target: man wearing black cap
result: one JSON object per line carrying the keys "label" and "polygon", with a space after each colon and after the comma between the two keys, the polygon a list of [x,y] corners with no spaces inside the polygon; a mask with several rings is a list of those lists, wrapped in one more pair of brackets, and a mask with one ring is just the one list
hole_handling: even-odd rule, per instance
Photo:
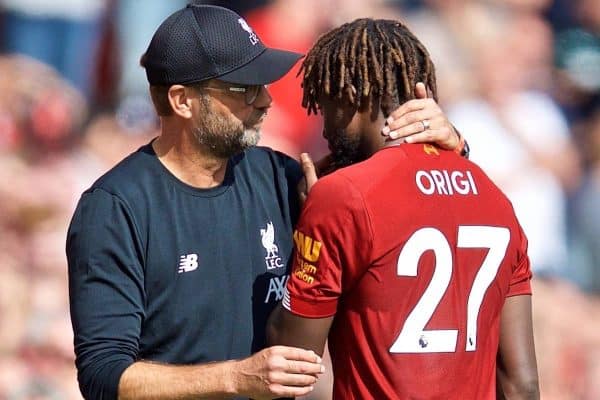
{"label": "man wearing black cap", "polygon": [[[172,14],[157,30],[142,61],[148,77],[152,98],[161,121],[161,135],[126,158],[83,194],[73,218],[67,238],[71,315],[75,336],[76,363],[81,391],[86,399],[171,399],[236,397],[267,398],[305,395],[323,370],[320,358],[312,351],[280,346],[265,349],[265,324],[270,311],[283,296],[292,244],[292,229],[299,212],[297,189],[303,171],[293,159],[267,148],[257,147],[260,125],[272,101],[265,85],[282,77],[302,55],[265,47],[247,23],[236,13],[220,7],[194,5]],[[456,143],[456,137],[433,130],[427,133],[445,143]],[[430,118],[448,123],[437,107],[428,106],[421,112],[430,112]]]}

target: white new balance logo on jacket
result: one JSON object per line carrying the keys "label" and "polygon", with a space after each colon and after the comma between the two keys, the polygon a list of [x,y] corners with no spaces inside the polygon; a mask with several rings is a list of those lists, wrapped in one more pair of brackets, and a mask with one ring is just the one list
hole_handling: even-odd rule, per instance
{"label": "white new balance logo on jacket", "polygon": [[198,267],[198,255],[196,254],[189,254],[187,255],[182,255],[180,258],[178,273],[190,272],[196,270]]}

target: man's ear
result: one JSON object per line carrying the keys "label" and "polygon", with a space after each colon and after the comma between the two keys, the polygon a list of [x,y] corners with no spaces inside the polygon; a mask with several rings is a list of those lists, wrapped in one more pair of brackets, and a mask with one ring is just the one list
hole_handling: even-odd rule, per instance
{"label": "man's ear", "polygon": [[168,91],[168,95],[169,103],[175,114],[183,118],[188,119],[192,118],[191,100],[192,100],[189,96],[189,91],[185,86],[181,85],[172,85]]}

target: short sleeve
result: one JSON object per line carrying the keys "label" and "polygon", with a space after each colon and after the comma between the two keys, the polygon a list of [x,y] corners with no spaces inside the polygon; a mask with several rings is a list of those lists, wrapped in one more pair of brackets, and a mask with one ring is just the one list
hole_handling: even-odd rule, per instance
{"label": "short sleeve", "polygon": [[518,238],[519,247],[517,253],[517,261],[513,268],[509,289],[507,297],[519,295],[526,295],[532,293],[530,280],[531,282],[532,275],[529,257],[527,253],[528,243],[527,237],[519,225]]}
{"label": "short sleeve", "polygon": [[74,335],[78,379],[83,396],[87,399],[117,399],[119,382],[122,372],[137,359],[141,325],[144,318],[144,277],[141,259],[142,250],[138,240],[139,236],[132,217],[124,203],[116,197],[100,189],[95,189],[82,196],[69,227],[66,250],[68,262],[70,308]]}
{"label": "short sleeve", "polygon": [[283,306],[293,313],[304,317],[321,318],[335,314],[340,296],[352,288],[367,267],[372,249],[372,233],[369,220],[361,194],[348,180],[337,174],[319,180],[311,190],[294,234],[294,248],[292,272],[288,282],[283,302]]}

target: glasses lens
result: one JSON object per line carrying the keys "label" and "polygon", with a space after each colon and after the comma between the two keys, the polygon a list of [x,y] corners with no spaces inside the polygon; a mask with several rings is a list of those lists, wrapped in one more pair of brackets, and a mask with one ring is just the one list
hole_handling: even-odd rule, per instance
{"label": "glasses lens", "polygon": [[246,89],[246,103],[249,105],[253,104],[254,102],[257,98],[260,91],[261,86],[259,85],[255,85],[253,86],[248,86]]}

